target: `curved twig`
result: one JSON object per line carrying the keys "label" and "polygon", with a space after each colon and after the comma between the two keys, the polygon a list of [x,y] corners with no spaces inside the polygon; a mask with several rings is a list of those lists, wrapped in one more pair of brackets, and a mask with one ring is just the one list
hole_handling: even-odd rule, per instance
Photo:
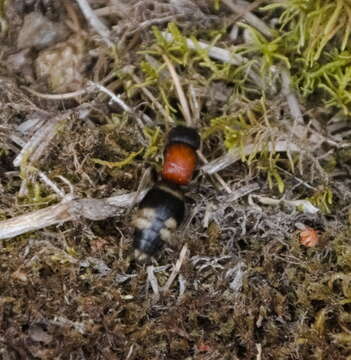
{"label": "curved twig", "polygon": [[79,199],[73,200],[69,197],[57,204],[3,221],[0,222],[0,240],[14,237],[26,233],[42,229],[49,226],[62,224],[65,222],[74,220],[80,217],[86,218],[92,220],[101,220],[117,215],[120,209],[130,206],[136,198],[139,202],[146,193],[147,189],[138,193],[130,193],[111,197],[103,199]]}

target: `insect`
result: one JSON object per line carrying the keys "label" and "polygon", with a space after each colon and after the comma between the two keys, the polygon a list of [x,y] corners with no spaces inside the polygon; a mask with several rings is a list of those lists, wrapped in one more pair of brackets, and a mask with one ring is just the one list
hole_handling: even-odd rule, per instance
{"label": "insect", "polygon": [[152,256],[162,248],[164,242],[170,241],[172,232],[177,228],[184,218],[185,210],[184,196],[180,189],[164,182],[160,182],[153,187],[146,195],[140,203],[137,214],[132,223],[135,227],[134,240],[135,256],[140,260]]}
{"label": "insect", "polygon": [[195,129],[183,126],[177,126],[170,131],[165,152],[165,159],[162,174],[162,178],[167,181],[180,185],[187,185],[192,178],[193,172],[195,170],[197,161],[196,151],[200,145],[200,137]]}
{"label": "insect", "polygon": [[191,180],[197,162],[196,151],[200,144],[200,137],[195,129],[183,126],[177,126],[170,131],[167,144],[165,151],[165,159],[162,174],[162,180],[154,185],[147,193],[139,205],[138,210],[132,224],[135,228],[134,239],[135,257],[141,260],[154,255],[161,249],[164,243],[170,241],[172,234],[183,220],[185,212],[185,206],[184,195],[179,185],[187,185]]}
{"label": "insect", "polygon": [[305,228],[305,229],[300,232],[300,243],[305,246],[308,247],[312,247],[316,246],[319,242],[319,239],[318,232],[312,228],[308,227]]}

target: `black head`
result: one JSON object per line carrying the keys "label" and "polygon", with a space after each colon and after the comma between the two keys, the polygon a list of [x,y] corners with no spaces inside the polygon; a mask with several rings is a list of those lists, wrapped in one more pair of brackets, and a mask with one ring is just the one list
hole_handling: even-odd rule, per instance
{"label": "black head", "polygon": [[187,145],[191,147],[195,150],[199,149],[200,143],[200,137],[196,129],[189,127],[180,125],[175,127],[169,132],[168,139],[168,144],[177,143],[182,143]]}

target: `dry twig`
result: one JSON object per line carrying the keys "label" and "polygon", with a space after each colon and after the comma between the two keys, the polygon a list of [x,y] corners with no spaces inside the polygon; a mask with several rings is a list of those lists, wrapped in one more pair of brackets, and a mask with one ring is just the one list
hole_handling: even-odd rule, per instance
{"label": "dry twig", "polygon": [[88,85],[93,86],[100,91],[108,95],[111,99],[113,101],[119,105],[122,109],[130,114],[137,120],[138,124],[141,129],[144,127],[144,120],[147,124],[151,125],[152,124],[152,120],[147,116],[143,114],[140,118],[131,107],[124,102],[120,96],[115,94],[103,85],[96,83],[92,81],[88,81]]}
{"label": "dry twig", "polygon": [[108,28],[102,23],[91,8],[87,0],[76,0],[83,14],[87,20],[88,22],[92,27],[102,38],[109,47],[110,47],[114,46],[110,39],[110,32]]}
{"label": "dry twig", "polygon": [[39,128],[24,146],[21,151],[16,157],[13,162],[13,165],[16,167],[20,166],[23,160],[27,159],[30,161],[36,161],[40,158],[51,141],[55,137],[58,126],[61,122],[69,118],[73,113],[72,109],[67,111],[52,118],[47,121],[44,125]]}
{"label": "dry twig", "polygon": [[163,55],[163,59],[164,59],[168,68],[174,83],[180,103],[181,103],[181,110],[182,112],[187,125],[188,127],[194,126],[187,101],[178,76],[175,70],[173,65],[169,59],[166,55]]}
{"label": "dry twig", "polygon": [[[220,175],[215,172],[211,173],[214,177],[220,184],[227,193],[231,195],[232,191],[230,188]],[[204,171],[204,167],[205,168],[210,165],[206,158],[201,151],[197,151],[197,153],[201,161],[205,164],[201,169]],[[210,174],[209,172],[206,173]]]}
{"label": "dry twig", "polygon": [[116,215],[120,209],[130,206],[137,195],[138,202],[143,198],[147,190],[137,193],[132,193],[115,196],[103,199],[84,199],[72,200],[70,196],[66,197],[61,203],[7,220],[0,222],[0,239],[12,238],[25,233],[38,230],[52,225],[56,225],[82,217],[92,220],[102,220]]}
{"label": "dry twig", "polygon": [[294,122],[291,132],[300,138],[305,137],[306,135],[306,128],[304,124],[303,117],[299,103],[296,95],[293,89],[291,82],[291,78],[289,70],[282,66],[281,71],[282,87],[282,91],[286,98],[290,112]]}
{"label": "dry twig", "polygon": [[[194,42],[194,41],[190,39],[186,39],[186,43],[189,48],[194,50],[198,47],[208,51],[208,56],[217,60],[230,64],[238,66],[243,64],[248,61],[238,54],[234,54],[227,50],[216,46],[211,46],[211,45],[201,41]],[[173,35],[168,32],[162,32],[163,37],[170,42],[174,40]]]}
{"label": "dry twig", "polygon": [[293,207],[302,209],[304,213],[314,214],[320,211],[317,207],[316,207],[308,200],[293,200],[279,199],[275,199],[259,195],[250,195],[250,202],[251,200],[251,203],[253,198],[257,199],[261,204],[275,206],[282,204]]}
{"label": "dry twig", "polygon": [[273,143],[257,145],[258,144],[249,144],[245,146],[242,150],[235,148],[230,150],[222,156],[212,161],[207,164],[203,165],[201,169],[206,173],[210,174],[214,174],[222,170],[240,160],[243,156],[247,156],[254,152],[259,152],[264,150],[268,148],[269,152],[301,152],[301,149],[296,145],[287,141],[282,139]]}
{"label": "dry twig", "polygon": [[[148,97],[158,110],[170,124],[174,123],[173,119],[172,118],[166,111],[162,106],[160,103],[153,95],[145,86],[141,86],[143,87],[140,87],[141,91],[145,94],[146,97]],[[134,72],[129,72],[130,76],[132,77],[135,82],[135,83],[139,84],[142,82],[141,81],[138,76],[133,73]]]}
{"label": "dry twig", "polygon": [[159,287],[157,279],[154,273],[154,267],[155,266],[151,265],[147,267],[147,272],[148,276],[147,280],[148,282],[151,286],[154,293],[154,295],[153,299],[156,303],[159,299],[160,295],[159,291]]}
{"label": "dry twig", "polygon": [[49,100],[64,100],[73,98],[81,96],[86,94],[90,92],[92,88],[89,87],[77,90],[73,92],[69,92],[60,94],[55,94],[41,93],[35,90],[25,86],[21,87],[37,97]]}
{"label": "dry twig", "polygon": [[221,0],[225,5],[235,13],[238,14],[234,20],[235,21],[242,17],[251,25],[257,29],[266,36],[271,38],[273,35],[273,31],[267,26],[265,22],[260,19],[250,11],[254,10],[260,3],[264,2],[262,0],[258,0],[251,4],[243,0],[238,1],[234,0]]}
{"label": "dry twig", "polygon": [[180,253],[179,257],[174,267],[173,268],[172,272],[163,288],[162,287],[162,292],[167,292],[175,279],[179,273],[179,272],[184,261],[186,257],[188,248],[187,249],[187,245],[185,244],[182,249]]}
{"label": "dry twig", "polygon": [[[191,49],[196,50],[198,48],[203,49],[208,51],[208,56],[214,59],[230,64],[238,66],[245,64],[249,60],[239,55],[222,48],[215,46],[211,46],[211,45],[201,41],[194,42],[194,41],[190,39],[186,39],[187,46]],[[248,75],[254,83],[259,85],[263,87],[263,83],[261,78],[256,72],[249,68]],[[168,32],[162,32],[162,34],[166,40],[170,42],[174,40],[173,35]]]}

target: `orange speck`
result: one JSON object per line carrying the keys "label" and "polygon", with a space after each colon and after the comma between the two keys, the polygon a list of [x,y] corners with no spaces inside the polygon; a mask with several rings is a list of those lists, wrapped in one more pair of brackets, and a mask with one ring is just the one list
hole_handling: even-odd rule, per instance
{"label": "orange speck", "polygon": [[176,143],[170,145],[166,148],[164,164],[162,174],[163,179],[175,183],[179,185],[185,185],[189,183],[192,177],[194,170],[196,166],[196,154],[194,149],[187,145],[183,144]]}
{"label": "orange speck", "polygon": [[200,343],[197,347],[198,351],[201,352],[207,352],[211,351],[211,347],[208,345],[204,343]]}
{"label": "orange speck", "polygon": [[319,238],[318,233],[315,229],[308,227],[307,228],[301,231],[300,234],[300,243],[305,246],[308,247],[312,247],[316,246],[319,242]]}

